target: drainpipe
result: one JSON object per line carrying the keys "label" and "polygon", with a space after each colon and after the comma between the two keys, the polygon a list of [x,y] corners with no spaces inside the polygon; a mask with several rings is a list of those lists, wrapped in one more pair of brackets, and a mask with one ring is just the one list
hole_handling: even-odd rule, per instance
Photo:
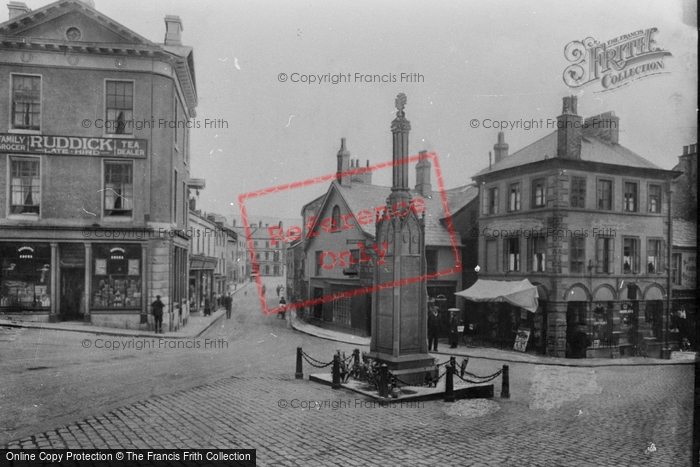
{"label": "drainpipe", "polygon": [[669,179],[668,184],[667,198],[668,210],[668,233],[667,256],[667,306],[665,346],[666,351],[670,360],[669,335],[671,305],[672,285],[671,275],[672,257],[672,183]]}

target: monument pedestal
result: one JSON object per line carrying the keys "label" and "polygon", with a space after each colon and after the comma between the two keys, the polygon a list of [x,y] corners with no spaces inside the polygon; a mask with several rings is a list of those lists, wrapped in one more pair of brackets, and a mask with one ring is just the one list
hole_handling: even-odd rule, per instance
{"label": "monument pedestal", "polygon": [[[394,375],[404,382],[413,385],[422,385],[425,381],[426,374],[434,375],[436,368],[433,357],[427,354],[412,354],[395,357],[391,355],[375,352],[370,352],[365,355],[382,364],[386,364],[390,373]],[[403,384],[398,385],[403,387]]]}

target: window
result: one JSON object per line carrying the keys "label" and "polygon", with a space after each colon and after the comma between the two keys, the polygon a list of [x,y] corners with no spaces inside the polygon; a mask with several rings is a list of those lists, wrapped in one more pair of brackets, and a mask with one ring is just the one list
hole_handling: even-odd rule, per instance
{"label": "window", "polygon": [[427,274],[433,274],[437,273],[438,269],[438,254],[437,250],[432,250],[426,249],[425,252],[426,260],[426,264],[427,268],[426,269]]}
{"label": "window", "polygon": [[333,322],[344,325],[349,326],[351,325],[351,315],[350,311],[351,307],[351,302],[349,297],[341,297],[333,300],[333,306],[332,310],[333,318]]}
{"label": "window", "polygon": [[661,240],[649,239],[647,247],[647,273],[658,273],[662,272],[661,260],[662,256],[662,244]]}
{"label": "window", "polygon": [[275,265],[274,267],[273,265],[273,275],[277,276],[278,274],[279,276],[279,266]]}
{"label": "window", "polygon": [[265,244],[265,248],[269,248],[269,241],[266,241]]}
{"label": "window", "polygon": [[545,207],[545,179],[535,179],[532,183],[532,204],[533,208]]}
{"label": "window", "polygon": [[638,193],[637,183],[631,182],[625,182],[624,187],[625,187],[624,198],[624,211],[629,212],[636,212],[638,204],[637,201],[638,197]]}
{"label": "window", "polygon": [[321,265],[322,267],[321,260],[323,251],[316,251],[315,254],[315,275],[320,277],[321,273]]}
{"label": "window", "polygon": [[597,193],[598,209],[600,210],[612,210],[612,180],[598,180],[598,187]]}
{"label": "window", "polygon": [[584,272],[585,254],[585,237],[570,237],[570,273],[580,273]]}
{"label": "window", "polygon": [[653,213],[661,213],[661,185],[649,185],[648,202],[648,212]]}
{"label": "window", "polygon": [[10,158],[11,168],[11,193],[10,214],[40,214],[40,164],[39,159],[33,158]]}
{"label": "window", "polygon": [[23,130],[30,130],[39,131],[41,123],[41,76],[17,75],[12,75],[12,118],[11,125],[12,129]]}
{"label": "window", "polygon": [[341,230],[340,227],[340,209],[337,205],[333,207],[332,212],[332,222],[330,228],[330,232],[338,232]]}
{"label": "window", "polygon": [[515,237],[513,238],[509,238],[504,240],[505,244],[506,258],[506,271],[520,271],[520,237]]}
{"label": "window", "polygon": [[173,222],[177,223],[177,212],[178,190],[178,173],[176,169],[174,172],[174,185],[173,214]]}
{"label": "window", "polygon": [[254,247],[257,247],[258,245],[258,241],[254,241]]}
{"label": "window", "polygon": [[483,200],[482,211],[483,214],[498,214],[498,188],[494,187],[486,190]]}
{"label": "window", "polygon": [[546,265],[546,238],[542,235],[529,237],[530,251],[530,256],[531,262],[529,266],[529,269],[534,272],[544,272]]}
{"label": "window", "polygon": [[570,203],[571,207],[581,208],[585,208],[586,188],[586,179],[581,177],[572,177],[571,180]]}
{"label": "window", "polygon": [[520,183],[516,183],[509,186],[509,211],[519,211],[521,202]]}
{"label": "window", "polygon": [[255,254],[256,260],[260,260],[260,253],[257,253]]}
{"label": "window", "polygon": [[623,273],[635,273],[639,272],[639,243],[638,239],[632,238],[623,238]]}
{"label": "window", "polygon": [[105,125],[106,133],[111,134],[133,134],[133,108],[133,83],[121,81],[106,81],[106,120]]}
{"label": "window", "polygon": [[264,273],[265,275],[269,275],[270,273],[270,267],[269,265],[265,265],[264,269]]}
{"label": "window", "polygon": [[265,254],[265,260],[269,260],[269,252],[266,251]]}
{"label": "window", "polygon": [[682,269],[681,253],[673,253],[671,259],[671,280],[674,285],[681,285],[682,273]]}
{"label": "window", "polygon": [[130,161],[105,161],[104,213],[105,216],[131,216],[133,208],[133,163]]}
{"label": "window", "polygon": [[609,274],[613,273],[614,243],[614,237],[609,237],[600,236],[596,238],[596,260],[597,264],[596,271],[599,273],[605,273]]}
{"label": "window", "polygon": [[497,244],[496,240],[486,240],[486,260],[485,272],[497,272]]}
{"label": "window", "polygon": [[359,249],[349,249],[351,257],[349,259],[348,270],[353,271],[358,271],[359,267],[360,257],[360,253]]}

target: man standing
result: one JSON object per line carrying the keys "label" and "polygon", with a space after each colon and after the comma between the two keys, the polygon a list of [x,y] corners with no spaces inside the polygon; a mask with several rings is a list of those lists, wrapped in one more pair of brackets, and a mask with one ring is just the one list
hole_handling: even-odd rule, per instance
{"label": "man standing", "polygon": [[458,316],[459,309],[455,308],[450,309],[451,314],[450,321],[450,348],[458,348],[458,327],[460,323],[460,320]]}
{"label": "man standing", "polygon": [[160,300],[162,296],[157,295],[155,301],[151,305],[152,309],[152,313],[154,317],[155,329],[155,334],[162,333],[162,326],[164,303]]}
{"label": "man standing", "polygon": [[232,298],[230,292],[226,295],[226,296],[224,300],[225,301],[225,305],[227,317],[227,319],[231,319],[232,305]]}
{"label": "man standing", "polygon": [[428,304],[428,350],[438,351],[438,339],[440,328],[440,317],[437,309],[435,305],[435,299],[431,297]]}
{"label": "man standing", "polygon": [[281,319],[285,319],[286,309],[286,301],[284,297],[281,297],[279,303],[282,310],[279,314],[279,316]]}

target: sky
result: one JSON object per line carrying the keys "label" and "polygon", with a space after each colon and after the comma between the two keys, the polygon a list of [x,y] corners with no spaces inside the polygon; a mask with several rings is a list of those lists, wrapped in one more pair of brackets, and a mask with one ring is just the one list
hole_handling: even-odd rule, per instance
{"label": "sky", "polygon": [[[164,42],[164,15],[179,15],[183,23],[182,43],[193,47],[199,104],[195,112],[202,128],[191,131],[191,177],[206,179],[206,189],[199,194],[199,208],[229,217],[239,216],[238,195],[333,174],[341,137],[345,137],[352,157],[375,164],[392,160],[390,124],[395,115],[394,101],[398,93],[407,94],[406,116],[411,123],[409,151],[412,155],[424,150],[436,152],[447,188],[468,184],[475,173],[487,166],[499,129],[484,127],[489,121],[550,120],[562,113],[562,97],[577,94],[579,115],[586,117],[613,110],[620,119],[620,143],[663,169],[672,169],[684,145],[697,143],[697,38],[695,2],[691,0],[617,1],[457,1],[295,0],[281,1],[141,0],[94,0],[98,11],[154,42]],[[573,90],[564,83],[563,72],[570,64],[563,51],[569,42],[591,38],[604,42],[647,28],[656,28],[656,45],[672,54],[663,58],[665,73],[637,80],[606,93],[599,81]],[[298,217],[302,206],[327,190],[328,182],[301,189],[285,190],[246,203],[249,216]],[[505,129],[505,139],[512,153],[550,133],[553,128]],[[336,84],[292,82],[304,75],[349,74],[352,80]],[[395,76],[395,82],[356,82],[354,74]],[[390,185],[390,174],[387,170],[374,174],[374,183]],[[419,82],[401,82],[401,73],[420,74]],[[219,128],[203,128],[205,119],[221,121]],[[27,0],[32,10],[48,4],[44,0]]]}

